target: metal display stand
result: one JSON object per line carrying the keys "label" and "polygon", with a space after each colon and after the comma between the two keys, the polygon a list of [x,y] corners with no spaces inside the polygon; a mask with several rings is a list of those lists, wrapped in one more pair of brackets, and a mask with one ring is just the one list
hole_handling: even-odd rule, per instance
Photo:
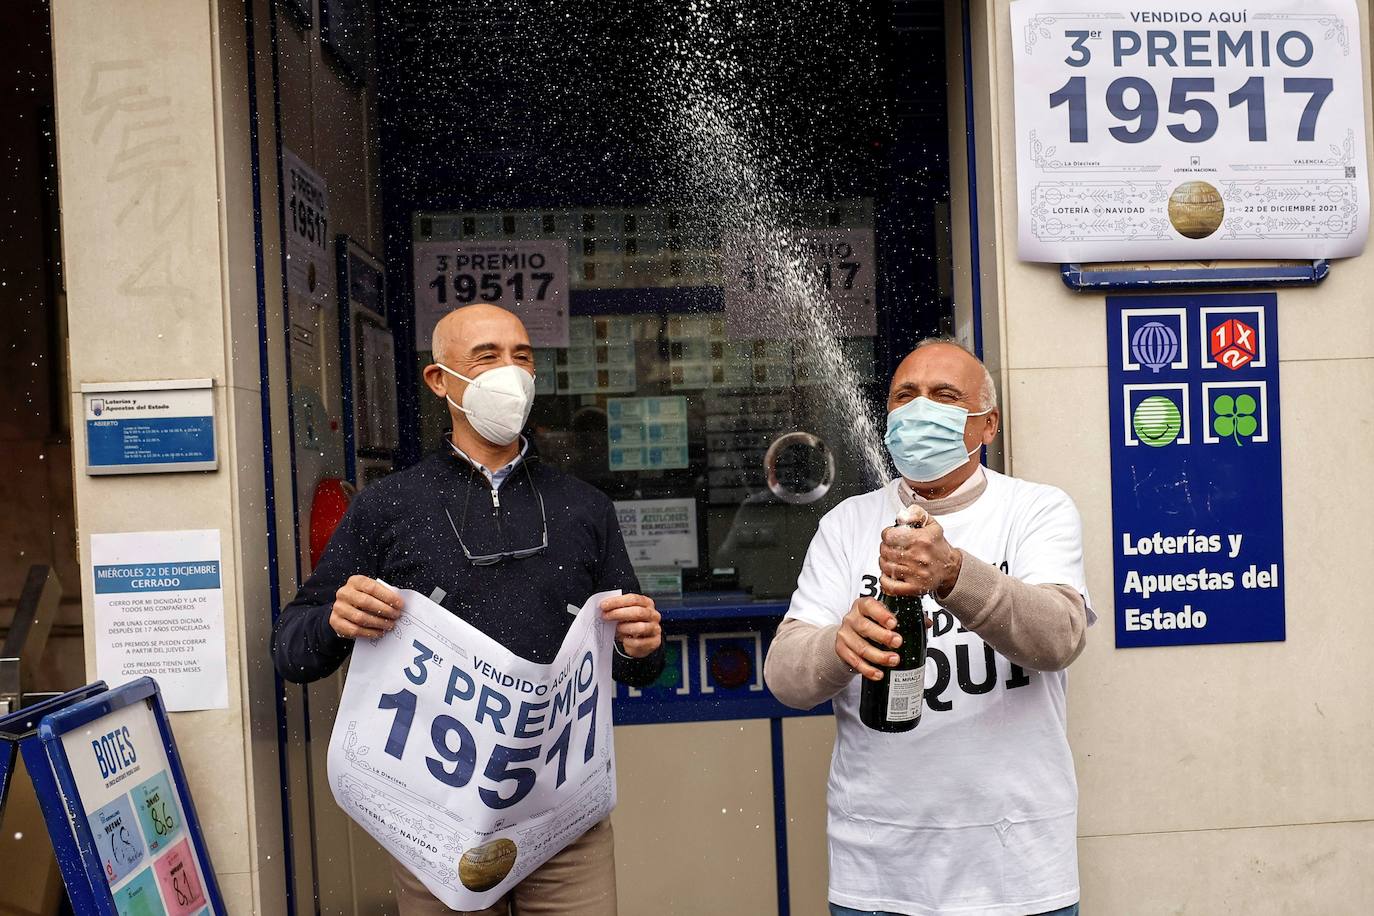
{"label": "metal display stand", "polygon": [[[146,677],[112,690],[103,682],[95,682],[0,718],[0,813],[19,754],[32,781],[72,906],[76,913],[117,916],[128,909],[116,900],[141,896],[139,912],[187,913],[196,916],[223,916],[225,909],[157,684]],[[111,825],[104,838],[95,836],[93,821]],[[90,753],[99,763],[79,759],[82,753]],[[123,871],[111,868],[110,859],[117,859]],[[107,856],[104,845],[115,846]]]}
{"label": "metal display stand", "polygon": [[26,699],[34,699],[34,682],[61,599],[62,587],[52,567],[45,565],[32,565],[29,571],[7,635],[0,649],[0,717],[29,705]]}

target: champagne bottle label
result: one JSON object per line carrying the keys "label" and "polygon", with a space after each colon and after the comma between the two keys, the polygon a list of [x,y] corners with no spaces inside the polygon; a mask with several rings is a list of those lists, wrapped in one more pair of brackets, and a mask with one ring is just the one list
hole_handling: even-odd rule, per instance
{"label": "champagne bottle label", "polygon": [[924,667],[910,670],[889,670],[887,674],[889,689],[887,701],[886,718],[890,721],[908,721],[920,718],[924,684]]}

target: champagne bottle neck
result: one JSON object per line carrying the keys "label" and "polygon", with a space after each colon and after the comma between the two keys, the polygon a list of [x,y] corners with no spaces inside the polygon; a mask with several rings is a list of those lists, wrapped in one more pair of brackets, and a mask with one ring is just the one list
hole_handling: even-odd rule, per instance
{"label": "champagne bottle neck", "polygon": [[[922,596],[897,596],[881,590],[881,602],[895,613],[899,613],[899,608],[903,610],[923,610]],[[902,527],[916,529],[924,527],[920,519],[904,518],[905,510],[903,514],[899,514],[894,522],[894,527]]]}
{"label": "champagne bottle neck", "polygon": [[883,591],[881,595],[881,602],[895,614],[916,613],[923,611],[923,598],[919,596],[903,596],[893,595]]}

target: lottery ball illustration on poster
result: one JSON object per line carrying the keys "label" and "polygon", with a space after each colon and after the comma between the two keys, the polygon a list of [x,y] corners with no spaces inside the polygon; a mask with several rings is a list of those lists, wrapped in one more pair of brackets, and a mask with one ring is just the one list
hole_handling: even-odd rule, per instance
{"label": "lottery ball illustration on poster", "polygon": [[509,839],[502,838],[472,848],[463,853],[459,862],[459,877],[465,887],[474,892],[484,892],[497,886],[510,872],[517,857],[517,845]]}
{"label": "lottery ball illustration on poster", "polygon": [[1203,239],[1215,233],[1225,218],[1225,205],[1221,194],[1213,185],[1204,181],[1189,181],[1178,186],[1170,196],[1168,210],[1171,223],[1180,234],[1191,239]]}
{"label": "lottery ball illustration on poster", "polygon": [[1176,440],[1181,430],[1182,422],[1181,412],[1173,400],[1162,396],[1151,396],[1140,402],[1133,413],[1133,426],[1136,434],[1142,442],[1149,446],[1160,447],[1168,445]]}
{"label": "lottery ball illustration on poster", "polygon": [[1177,358],[1179,350],[1179,338],[1174,330],[1159,322],[1152,321],[1140,326],[1131,338],[1131,350],[1135,359],[1155,373],[1174,362]]}

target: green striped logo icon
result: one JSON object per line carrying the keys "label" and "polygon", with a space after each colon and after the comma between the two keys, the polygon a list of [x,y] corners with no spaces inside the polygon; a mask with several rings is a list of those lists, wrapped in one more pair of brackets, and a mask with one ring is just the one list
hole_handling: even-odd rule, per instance
{"label": "green striped logo icon", "polygon": [[1174,443],[1180,434],[1182,426],[1182,418],[1178,405],[1172,400],[1159,394],[1145,398],[1137,405],[1132,416],[1133,428],[1138,439],[1145,444],[1154,447],[1162,447]]}

